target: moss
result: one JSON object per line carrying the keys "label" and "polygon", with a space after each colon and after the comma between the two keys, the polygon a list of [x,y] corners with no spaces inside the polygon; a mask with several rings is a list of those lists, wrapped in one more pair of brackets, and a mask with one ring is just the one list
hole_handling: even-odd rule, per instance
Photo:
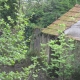
{"label": "moss", "polygon": [[42,29],[42,33],[53,35],[58,35],[58,30],[59,30],[63,31],[71,26],[79,20],[80,20],[79,15],[80,17],[80,5],[76,5],[78,6],[74,5],[76,6],[69,10],[69,11],[59,18],[57,19],[59,20],[57,20],[50,25],[46,28]]}

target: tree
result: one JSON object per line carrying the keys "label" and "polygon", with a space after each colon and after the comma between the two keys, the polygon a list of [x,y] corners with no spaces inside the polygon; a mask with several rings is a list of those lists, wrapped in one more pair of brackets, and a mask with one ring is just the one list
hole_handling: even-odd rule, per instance
{"label": "tree", "polygon": [[[31,1],[28,0],[27,3],[26,7],[26,11],[25,14],[26,12],[26,17],[28,17],[30,22],[30,26],[34,26],[32,27],[36,26],[41,27],[47,27],[49,25],[59,17],[66,12],[71,8],[77,3],[79,4],[80,2],[80,0],[73,0],[75,1],[71,0],[37,0],[39,1],[35,0],[34,1],[30,0]],[[31,25],[31,24],[35,24],[36,25]]]}
{"label": "tree", "polygon": [[[1,10],[0,17],[0,29],[2,33],[0,36],[0,45],[1,43],[0,50],[0,67],[3,66],[1,67],[8,66],[13,66],[17,63],[15,62],[20,62],[21,60],[26,58],[27,51],[27,47],[25,43],[26,43],[25,39],[24,34],[25,27],[27,23],[26,18],[25,20],[24,16],[18,6],[19,6],[18,2],[19,4],[18,0],[0,0],[0,5],[1,3],[0,8],[0,12]],[[22,76],[20,76],[20,74],[22,75],[22,73],[19,73],[18,71],[15,72],[11,71],[8,73],[2,71],[4,70],[1,70],[0,73],[0,79],[5,80],[11,80],[20,79]],[[16,25],[15,23],[16,21]],[[14,76],[15,75],[17,76]]]}
{"label": "tree", "polygon": [[[19,0],[2,0],[4,1],[1,0],[0,3],[0,8],[1,6],[0,10],[1,14],[0,12],[0,17],[4,19],[4,21],[8,23],[12,26],[14,25],[12,24],[16,24],[17,16],[18,11],[19,7],[19,5],[17,5]],[[8,18],[9,15],[13,21],[12,23]]]}

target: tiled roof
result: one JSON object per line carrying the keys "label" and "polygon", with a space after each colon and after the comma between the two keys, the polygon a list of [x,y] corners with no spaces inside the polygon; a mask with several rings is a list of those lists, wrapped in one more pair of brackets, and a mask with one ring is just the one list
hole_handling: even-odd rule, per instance
{"label": "tiled roof", "polygon": [[66,13],[64,14],[50,25],[46,28],[42,29],[42,33],[53,35],[57,35],[56,36],[58,35],[58,30],[62,30],[63,31],[68,28],[74,24],[78,21],[80,20],[80,5],[76,4],[75,6]]}

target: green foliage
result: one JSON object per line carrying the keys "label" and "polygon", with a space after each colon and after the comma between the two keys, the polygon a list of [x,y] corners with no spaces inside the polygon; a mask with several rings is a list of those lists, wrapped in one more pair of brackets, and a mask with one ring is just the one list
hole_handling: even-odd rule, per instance
{"label": "green foliage", "polygon": [[[25,58],[25,55],[27,51],[27,49],[24,39],[24,35],[23,37],[24,33],[24,26],[23,28],[24,24],[20,23],[20,24],[15,25],[14,28],[10,28],[12,27],[2,19],[1,18],[2,22],[0,22],[0,26],[2,26],[0,28],[3,34],[0,36],[0,45],[1,43],[0,50],[0,64],[2,64],[6,65],[4,64],[9,65],[14,65],[16,60],[20,61],[20,60]],[[20,18],[19,21],[21,22],[20,19],[22,20],[22,18]]]}
{"label": "green foliage", "polygon": [[[0,17],[0,33],[1,31],[0,40],[0,66],[5,66],[5,65],[9,66],[13,66],[17,63],[15,62],[19,62],[23,59],[26,59],[26,55],[28,57],[30,54],[30,59],[32,60],[32,64],[27,67],[23,68],[22,67],[22,71],[18,71],[12,72],[14,71],[6,72],[0,71],[0,79],[5,80],[22,80],[20,79],[27,80],[25,79],[29,80],[32,76],[33,80],[38,79],[36,78],[40,76],[37,74],[41,72],[45,74],[45,76],[46,76],[50,77],[48,73],[51,72],[52,77],[56,77],[54,75],[53,76],[51,71],[48,71],[53,69],[53,70],[57,68],[61,69],[63,73],[59,72],[57,71],[59,70],[55,70],[55,73],[59,75],[67,76],[71,75],[72,70],[72,66],[68,63],[73,59],[73,55],[69,55],[68,53],[69,50],[73,50],[73,46],[74,46],[71,39],[70,38],[66,44],[66,40],[67,41],[64,37],[64,35],[61,35],[59,38],[60,45],[56,44],[59,41],[55,40],[51,41],[48,43],[51,48],[52,48],[51,58],[50,62],[48,65],[47,58],[49,56],[45,55],[45,47],[43,44],[42,52],[40,52],[40,54],[36,52],[35,55],[27,53],[27,48],[25,39],[24,34],[25,26],[27,25],[27,21],[22,13],[21,9],[18,8],[19,4],[16,2],[19,0],[0,0],[0,12],[1,10]],[[61,10],[65,10],[63,9],[65,8],[61,9],[57,6],[55,5],[53,5],[58,3],[58,0],[56,1],[51,0],[51,3],[50,1],[48,5],[47,2],[42,4],[42,6],[39,2],[39,1],[33,6],[29,9],[31,9],[31,11],[27,13],[29,20],[32,19],[33,22],[30,23],[36,23],[40,25],[41,24],[42,25],[45,27],[49,24],[53,22],[50,21],[54,20],[60,16],[64,11],[63,12],[59,14],[57,10],[56,11],[57,7],[59,11]],[[53,15],[53,12],[55,12],[55,15]],[[43,23],[43,21],[45,22],[47,21],[47,23]],[[55,53],[56,54],[52,54],[54,51]],[[46,20],[50,19],[49,21]],[[63,3],[59,4],[62,5],[62,4]],[[28,8],[30,6],[29,4]],[[41,23],[39,24],[39,21]],[[71,72],[68,71],[71,70]],[[30,15],[28,14],[31,13]],[[53,19],[51,18],[54,17]],[[62,74],[64,73],[65,75]],[[56,13],[57,11],[57,15]],[[51,13],[51,17],[50,15]],[[56,14],[56,18],[55,16]],[[63,69],[64,67],[64,71]],[[40,55],[37,55],[38,54]],[[60,56],[61,55],[63,56]]]}
{"label": "green foliage", "polygon": [[25,36],[26,44],[29,48],[30,46],[31,38],[32,36],[33,28],[29,26],[28,25],[25,29],[25,35],[24,33]]}
{"label": "green foliage", "polygon": [[[0,15],[0,33],[1,31],[0,40],[0,45],[1,43],[0,50],[0,67],[9,66],[13,66],[17,63],[15,62],[20,62],[21,60],[26,59],[27,49],[26,43],[24,35],[25,26],[27,25],[27,21],[24,17],[24,16],[20,10],[18,10],[19,9],[15,7],[18,6],[18,3],[15,3],[19,0],[1,0],[0,3],[1,4],[0,7],[1,12]],[[3,70],[0,70],[0,79],[3,80],[15,80],[15,79],[19,80],[23,78],[24,78],[24,80],[28,77],[26,76],[29,75],[30,68],[27,68],[27,71],[26,70],[25,68],[23,71],[24,72],[17,72],[19,71],[13,72],[14,71],[7,72],[3,72]],[[14,2],[16,5],[17,6],[13,6]],[[28,71],[28,72],[26,75],[25,71],[26,73]],[[18,12],[16,12],[17,9]],[[16,24],[14,23],[15,21],[16,23]],[[16,13],[17,15],[14,14]]]}
{"label": "green foliage", "polygon": [[[74,40],[71,39],[64,36],[66,35],[62,34],[58,37],[60,39],[56,40],[58,39],[54,40],[52,40],[47,44],[51,47],[51,51],[50,55],[51,53],[50,57],[45,54],[45,50],[46,44],[41,44],[42,46],[42,51],[39,53],[34,51],[33,53],[33,51],[28,54],[30,55],[33,65],[31,66],[34,66],[32,75],[34,79],[35,80],[39,77],[39,72],[41,72],[45,74],[45,77],[48,77],[50,79],[54,79],[54,78],[59,76],[60,77],[63,79],[65,79],[69,80],[70,78],[70,77],[74,71],[72,63],[74,60],[74,54],[72,54],[72,50],[74,49],[74,43],[73,45]],[[48,59],[50,60],[48,64]],[[31,56],[32,54],[32,58]]]}
{"label": "green foliage", "polygon": [[27,5],[24,7],[26,7],[25,12],[26,16],[29,20],[30,22],[29,26],[34,23],[36,25],[34,26],[43,27],[47,27],[49,25],[59,17],[66,12],[76,4],[78,3],[79,5],[80,1],[80,0],[73,0],[75,1],[71,0],[48,0],[42,1],[44,0],[38,0],[40,1],[34,0],[35,1],[29,0],[31,1],[27,1]]}
{"label": "green foliage", "polygon": [[[25,36],[26,34],[28,38],[27,39],[29,40],[31,36],[32,33],[31,32],[32,28],[33,28],[38,27],[42,27],[40,28],[46,27],[52,23],[57,19],[63,14],[69,10],[71,8],[77,3],[79,4],[80,2],[80,0],[73,0],[75,1],[71,0],[43,0],[45,1],[41,0],[33,0],[35,1],[31,0],[27,0],[27,2],[25,4],[25,10],[24,8],[25,17],[28,18],[28,26],[31,27],[31,30],[29,27],[29,30],[27,26],[26,25],[27,29],[25,32]],[[29,45],[30,40],[28,43]]]}
{"label": "green foliage", "polygon": [[[18,4],[18,0],[2,0],[0,1],[0,17],[3,18],[5,22],[6,22],[12,26],[13,26],[13,23],[15,25],[16,24],[16,20],[17,20],[17,13],[18,13],[19,6],[17,4]],[[13,20],[13,22],[11,22],[11,19]],[[11,17],[9,18],[9,16]],[[10,18],[12,18],[10,19]]]}
{"label": "green foliage", "polygon": [[3,80],[23,80],[21,79],[25,80],[28,79],[29,75],[31,72],[30,70],[33,68],[31,66],[27,68],[22,69],[24,70],[20,72],[16,71],[16,72],[11,71],[8,73],[4,72],[0,73],[0,79]]}
{"label": "green foliage", "polygon": [[74,49],[74,45],[73,42],[74,40],[67,38],[66,38],[64,34],[62,34],[59,36],[59,40],[52,40],[49,42],[49,46],[50,46],[52,50],[51,54],[50,65],[49,69],[52,70],[54,69],[54,76],[56,74],[62,77],[63,80],[65,79],[63,78],[68,79],[69,79],[71,75],[74,70],[73,69],[72,61],[74,60],[74,54],[71,54],[73,49]]}

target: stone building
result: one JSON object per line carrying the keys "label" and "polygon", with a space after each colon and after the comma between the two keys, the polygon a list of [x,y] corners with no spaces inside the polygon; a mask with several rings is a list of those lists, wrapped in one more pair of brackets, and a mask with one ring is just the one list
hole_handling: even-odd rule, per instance
{"label": "stone building", "polygon": [[[75,62],[74,62],[76,66],[76,67],[80,66],[80,5],[76,4],[74,7],[60,17],[46,28],[40,29],[38,28],[34,29],[33,34],[33,38],[31,44],[31,50],[32,48],[35,52],[36,51],[40,52],[41,46],[41,42],[42,44],[46,44],[52,39],[53,40],[57,38],[59,36],[58,31],[59,30],[63,31],[63,33],[67,35],[69,37],[73,39],[74,39],[75,49],[74,51],[75,55]],[[49,46],[46,46],[45,48],[46,52],[45,52],[48,56],[48,63],[50,59],[50,56],[51,50]]]}

